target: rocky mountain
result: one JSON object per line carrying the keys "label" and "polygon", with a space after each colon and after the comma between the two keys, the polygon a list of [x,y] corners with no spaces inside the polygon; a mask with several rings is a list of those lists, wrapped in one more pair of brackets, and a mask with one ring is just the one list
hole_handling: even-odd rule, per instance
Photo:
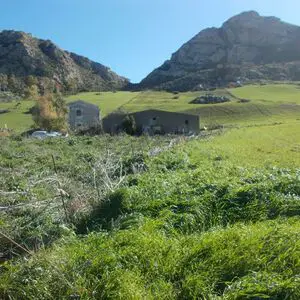
{"label": "rocky mountain", "polygon": [[51,90],[58,88],[62,91],[69,91],[73,92],[80,91],[98,91],[119,89],[128,84],[128,80],[118,75],[102,64],[94,62],[82,56],[62,50],[49,40],[43,40],[35,38],[32,35],[21,32],[9,30],[0,32],[0,91],[12,91],[21,95],[28,84],[36,83],[40,91]]}
{"label": "rocky mountain", "polygon": [[300,27],[286,23],[275,17],[262,17],[257,12],[251,11],[235,16],[225,22],[221,28],[209,28],[202,31],[185,44],[168,60],[161,66],[148,75],[137,87],[142,88],[149,88],[179,90],[190,90],[205,86],[222,86],[239,81],[244,82],[266,80],[300,80]]}

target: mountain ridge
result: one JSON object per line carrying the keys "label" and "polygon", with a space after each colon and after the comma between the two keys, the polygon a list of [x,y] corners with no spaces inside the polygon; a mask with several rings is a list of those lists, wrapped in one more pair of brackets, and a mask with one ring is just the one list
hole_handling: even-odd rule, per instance
{"label": "mountain ridge", "polygon": [[232,82],[242,81],[244,82],[264,80],[274,81],[279,80],[300,80],[300,27],[282,21],[276,17],[263,17],[254,11],[248,11],[232,17],[223,23],[220,28],[213,27],[202,30],[172,54],[171,58],[158,67],[139,83],[138,87],[142,89],[148,88],[177,90],[184,91],[195,89],[200,86],[225,86]]}
{"label": "mountain ridge", "polygon": [[50,40],[45,40],[33,37],[32,35],[21,31],[7,30],[0,31],[0,90],[4,91],[8,90],[20,94],[23,92],[27,85],[26,83],[28,76],[34,77],[40,92],[51,91],[58,88],[64,92],[93,91],[103,91],[120,89],[127,85],[129,81],[124,77],[118,75],[109,68],[99,63],[93,61],[83,56],[62,49]]}

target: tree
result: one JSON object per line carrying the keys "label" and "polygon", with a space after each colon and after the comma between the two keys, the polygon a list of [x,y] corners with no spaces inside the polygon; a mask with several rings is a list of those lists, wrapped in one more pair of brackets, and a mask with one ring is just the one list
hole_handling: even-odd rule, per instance
{"label": "tree", "polygon": [[6,74],[0,74],[0,90],[2,91],[6,91],[8,87],[8,78]]}
{"label": "tree", "polygon": [[122,127],[125,132],[130,135],[132,135],[136,134],[137,129],[135,120],[133,116],[131,115],[127,115],[124,119],[122,123]]}
{"label": "tree", "polygon": [[30,75],[26,77],[25,82],[26,86],[29,87],[34,86],[32,85],[37,85],[38,83],[38,82],[37,78],[31,75]]}
{"label": "tree", "polygon": [[77,88],[76,80],[73,78],[71,79],[70,79],[66,82],[65,87],[66,91],[71,94],[74,94],[76,92]]}
{"label": "tree", "polygon": [[14,92],[18,91],[17,90],[17,82],[16,77],[12,74],[10,75],[8,75],[8,80],[7,78],[8,83],[8,87],[9,91]]}
{"label": "tree", "polygon": [[33,84],[35,85],[28,86],[25,88],[24,93],[24,98],[30,100],[37,100],[39,96],[39,93],[37,85]]}
{"label": "tree", "polygon": [[66,103],[61,94],[57,93],[58,94],[47,94],[38,98],[37,103],[33,112],[33,119],[36,126],[45,130],[49,131],[53,130],[64,131],[67,129],[66,118],[67,112],[67,108]]}

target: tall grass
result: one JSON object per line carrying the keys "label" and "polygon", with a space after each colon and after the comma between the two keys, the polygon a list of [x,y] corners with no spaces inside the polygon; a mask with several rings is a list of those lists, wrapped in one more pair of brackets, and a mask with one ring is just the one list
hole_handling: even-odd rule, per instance
{"label": "tall grass", "polygon": [[42,251],[32,259],[21,264],[5,266],[6,272],[1,276],[0,293],[4,298],[15,299],[65,299],[69,298],[92,299],[266,299],[298,299],[300,295],[300,284],[299,280],[300,222],[299,218],[285,220],[269,221],[246,226],[239,224],[223,229],[214,229],[202,235],[195,234],[188,236],[168,235],[157,227],[158,223],[147,219],[138,229],[118,231],[108,235],[103,233],[91,234],[86,238],[68,241],[57,246],[50,251]]}
{"label": "tall grass", "polygon": [[[229,145],[232,137],[230,132],[226,135],[203,140],[180,139],[178,143],[170,142],[171,137],[137,138],[124,136],[78,137],[40,141],[16,138],[2,138],[1,143],[0,205],[9,209],[0,210],[0,228],[17,242],[31,250],[32,256],[26,256],[1,239],[0,252],[9,252],[14,258],[0,266],[0,299],[299,299],[300,242],[300,173],[296,165],[289,167],[265,166],[263,158],[267,157],[268,143],[261,145],[263,152],[255,165],[251,167],[252,158],[245,155],[249,148],[239,147],[245,152],[222,150],[217,144]],[[60,198],[62,191],[65,198],[67,213],[66,219]],[[283,149],[277,156],[279,160],[287,152]],[[245,140],[235,139],[235,148]],[[52,154],[56,162],[57,175],[53,167]],[[296,161],[297,154],[287,159]],[[252,127],[244,132],[252,134]]]}

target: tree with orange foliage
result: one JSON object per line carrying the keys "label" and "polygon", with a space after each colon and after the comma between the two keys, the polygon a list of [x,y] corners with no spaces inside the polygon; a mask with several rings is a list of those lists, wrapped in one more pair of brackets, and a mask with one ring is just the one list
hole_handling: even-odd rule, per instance
{"label": "tree with orange foliage", "polygon": [[35,126],[48,131],[54,131],[52,130],[61,131],[66,131],[67,129],[66,117],[67,113],[67,107],[65,101],[60,93],[54,94],[47,94],[38,98],[37,102],[33,111],[33,119]]}

